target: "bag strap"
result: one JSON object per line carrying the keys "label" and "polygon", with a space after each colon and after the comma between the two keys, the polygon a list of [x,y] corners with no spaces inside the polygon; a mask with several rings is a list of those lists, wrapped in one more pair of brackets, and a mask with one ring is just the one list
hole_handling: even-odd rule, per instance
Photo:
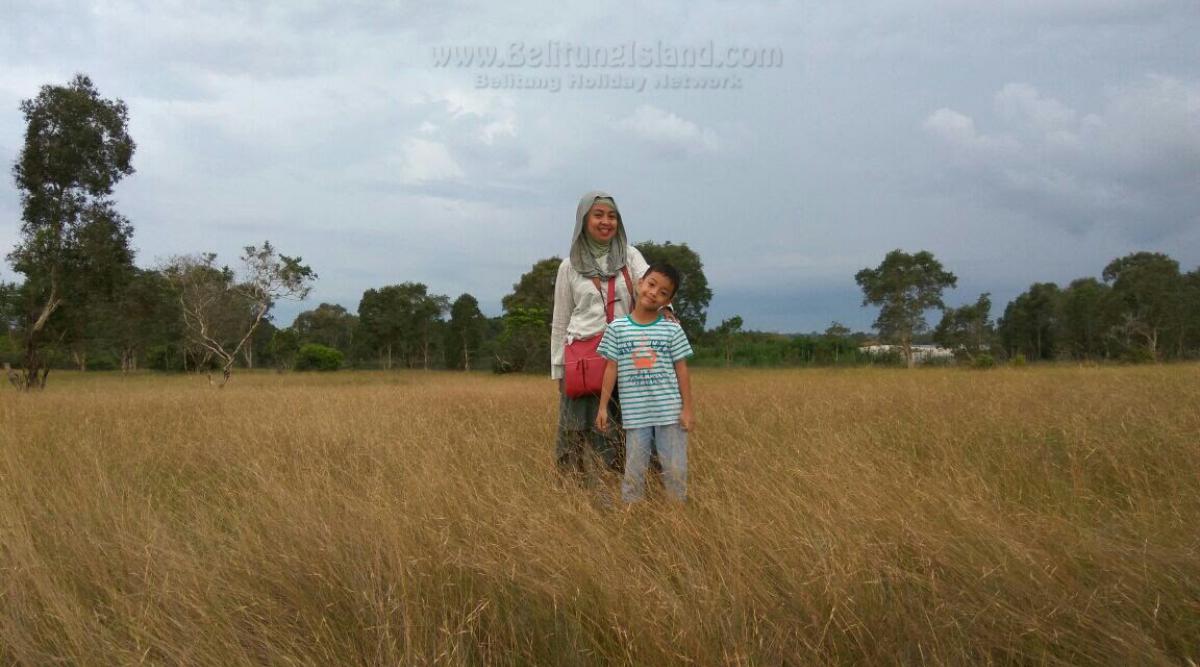
{"label": "bag strap", "polygon": [[[595,276],[591,277],[591,281],[600,294],[606,305],[606,322],[612,323],[615,315],[615,303],[616,299],[615,290],[615,284],[616,276],[609,276],[608,284],[609,294],[609,298],[606,298],[604,292],[601,288],[599,278]],[[628,284],[628,275],[626,275],[626,280]],[[621,270],[625,271],[624,266]]]}
{"label": "bag strap", "polygon": [[[636,294],[634,290],[630,275],[626,266],[622,266],[621,271],[627,288],[627,292],[630,297],[631,303],[636,300]],[[627,308],[627,311],[632,312],[632,306]]]}

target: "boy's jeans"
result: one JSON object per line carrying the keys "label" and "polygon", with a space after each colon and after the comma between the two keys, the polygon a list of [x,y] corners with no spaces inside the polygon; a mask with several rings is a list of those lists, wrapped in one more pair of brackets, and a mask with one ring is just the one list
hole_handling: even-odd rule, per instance
{"label": "boy's jeans", "polygon": [[687,433],[677,423],[665,426],[650,426],[626,430],[626,460],[624,477],[622,483],[622,496],[624,501],[629,503],[641,500],[645,492],[645,478],[652,452],[656,450],[662,466],[664,486],[673,500],[686,501],[687,465]]}

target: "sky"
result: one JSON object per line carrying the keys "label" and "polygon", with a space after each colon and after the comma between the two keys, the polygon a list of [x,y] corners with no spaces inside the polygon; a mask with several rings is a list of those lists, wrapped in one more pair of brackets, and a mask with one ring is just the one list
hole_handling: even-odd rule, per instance
{"label": "sky", "polygon": [[[823,330],[834,320],[865,331],[874,319],[852,277],[893,249],[930,250],[959,280],[945,301],[960,306],[990,291],[995,315],[1030,283],[1098,276],[1110,259],[1139,250],[1167,252],[1188,271],[1200,266],[1200,22],[1200,4],[1192,0],[1016,0],[1004,3],[874,0],[854,3],[662,1],[639,7],[573,0],[519,3],[275,2],[0,2],[0,158],[11,166],[24,139],[20,101],[79,72],[89,75],[103,96],[127,102],[136,172],[118,185],[114,198],[134,227],[139,266],[156,266],[173,255],[209,251],[233,266],[242,247],[268,239],[283,253],[301,256],[320,276],[307,302],[279,304],[277,325],[324,301],[355,311],[364,289],[408,281],[424,282],[434,294],[474,294],[487,315],[501,314],[500,300],[538,259],[566,254],[579,195],[600,188],[616,196],[631,240],[686,243],[700,254],[713,295],[709,326],[737,313],[749,329],[786,332]],[[9,250],[19,239],[19,196],[10,177],[0,180],[0,248]],[[464,61],[493,49],[505,67]],[[16,278],[4,263],[0,281]]]}

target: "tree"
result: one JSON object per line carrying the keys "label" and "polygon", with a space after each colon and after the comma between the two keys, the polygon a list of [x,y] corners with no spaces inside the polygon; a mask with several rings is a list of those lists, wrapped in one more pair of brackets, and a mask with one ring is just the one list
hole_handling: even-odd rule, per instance
{"label": "tree", "polygon": [[[66,86],[43,86],[36,98],[24,101],[19,105],[27,123],[25,141],[13,171],[22,206],[21,239],[8,257],[14,269],[26,277],[24,288],[28,297],[23,329],[24,361],[18,384],[25,389],[44,388],[49,369],[42,356],[43,334],[54,313],[65,304],[83,305],[88,300],[74,289],[95,284],[98,276],[111,272],[113,262],[128,259],[128,223],[115,211],[109,198],[117,182],[134,172],[131,162],[136,145],[127,131],[127,107],[122,101],[102,99],[89,78],[79,74]],[[114,241],[125,250],[113,256],[93,255],[88,246],[100,230],[116,231]]]}
{"label": "tree", "polygon": [[467,371],[471,370],[471,357],[477,355],[487,326],[487,321],[480,310],[477,300],[472,295],[464,293],[454,301],[450,309],[450,319],[447,329],[447,350],[450,356],[459,360],[453,365]]}
{"label": "tree", "polygon": [[514,308],[542,309],[551,314],[553,310],[556,276],[562,261],[559,257],[551,257],[534,263],[530,270],[522,275],[517,283],[513,285],[513,291],[502,299],[502,306],[506,312]]}
{"label": "tree", "polygon": [[404,334],[406,325],[403,308],[397,303],[400,299],[401,286],[387,286],[379,289],[372,288],[365,291],[357,309],[362,339],[379,355],[381,364],[387,371],[393,368],[393,351],[403,345]]}
{"label": "tree", "polygon": [[297,257],[281,256],[267,240],[262,247],[246,246],[241,258],[243,269],[241,280],[236,280],[233,272],[226,267],[219,269],[215,266],[215,253],[175,257],[163,271],[175,290],[187,334],[195,346],[217,359],[222,373],[221,388],[229,381],[237,358],[278,299],[305,299],[317,275]]}
{"label": "tree", "polygon": [[20,286],[14,283],[6,283],[0,280],[0,367],[5,368],[7,378],[17,387],[19,375],[10,369],[18,348],[16,339],[17,333],[18,309]]}
{"label": "tree", "polygon": [[135,269],[114,304],[111,328],[113,342],[119,351],[121,371],[137,370],[139,356],[152,345],[165,343],[181,338],[183,333],[177,306],[174,302],[170,284],[162,273],[152,270]]}
{"label": "tree", "polygon": [[69,351],[79,370],[87,370],[89,352],[115,347],[115,327],[119,326],[118,303],[137,269],[133,266],[132,229],[127,220],[108,205],[90,207],[84,212],[72,247],[65,252],[68,265],[77,269],[63,275],[60,283],[63,293],[69,296],[49,319],[46,326],[47,337]]}
{"label": "tree", "polygon": [[927,329],[925,314],[928,309],[944,307],[941,295],[946,287],[955,287],[957,279],[954,274],[944,270],[940,262],[928,251],[921,251],[911,255],[897,249],[888,253],[876,269],[863,268],[854,277],[864,294],[862,306],[874,305],[882,307],[874,325],[882,338],[900,343],[908,368],[915,366],[912,348],[914,335],[922,333]]}
{"label": "tree", "polygon": [[713,332],[714,336],[719,342],[723,351],[723,357],[725,366],[730,366],[732,362],[734,345],[736,339],[742,332],[743,320],[740,316],[736,316],[723,320],[720,324]]}
{"label": "tree", "polygon": [[418,358],[427,370],[430,366],[432,347],[436,340],[442,316],[449,307],[448,297],[428,293],[428,288],[422,283],[407,282],[365,291],[358,309],[360,329],[370,345],[380,356],[386,369],[392,369],[394,352],[399,352],[408,367],[414,367]]}
{"label": "tree", "polygon": [[431,366],[435,345],[439,344],[444,338],[444,316],[451,306],[448,296],[431,294],[426,296],[418,302],[414,313],[421,354],[423,369],[428,370]]}
{"label": "tree", "polygon": [[665,262],[675,267],[681,274],[681,285],[671,301],[674,312],[685,332],[691,340],[697,340],[704,331],[707,315],[706,311],[713,295],[703,270],[703,265],[699,255],[685,243],[677,245],[668,241],[661,244],[646,240],[636,246],[650,264]]}
{"label": "tree", "polygon": [[948,308],[944,310],[942,319],[937,326],[933,334],[933,340],[940,345],[953,351],[971,361],[984,350],[988,349],[993,330],[990,320],[991,301],[989,293],[982,293],[975,303],[957,308]]}
{"label": "tree", "polygon": [[0,281],[0,337],[7,337],[13,335],[16,327],[17,297],[20,288],[17,284]]}
{"label": "tree", "polygon": [[837,364],[840,358],[840,352],[846,337],[850,335],[851,331],[848,327],[837,321],[833,321],[830,326],[826,329],[824,334],[826,339],[834,349],[834,363]]}
{"label": "tree", "polygon": [[358,317],[350,313],[341,305],[322,303],[314,309],[302,312],[295,319],[292,326],[300,337],[301,343],[315,343],[348,353],[353,347],[355,329],[358,325]]}
{"label": "tree", "polygon": [[494,353],[496,360],[494,367],[497,371],[540,371],[548,368],[550,352],[550,330],[554,303],[555,283],[562,260],[555,256],[536,262],[513,286],[513,291],[501,299],[504,310],[502,331],[497,339]]}
{"label": "tree", "polygon": [[1187,273],[1182,278],[1180,308],[1183,315],[1181,349],[1178,356],[1183,357],[1190,351],[1194,357],[1200,349],[1200,266],[1197,269]]}
{"label": "tree", "polygon": [[1076,359],[1087,359],[1106,356],[1106,333],[1115,322],[1111,321],[1110,287],[1094,278],[1089,277],[1073,280],[1061,294],[1061,335],[1063,347]]}
{"label": "tree", "polygon": [[291,370],[294,366],[301,345],[299,336],[293,328],[275,330],[269,345],[269,350],[276,365],[280,370]]}
{"label": "tree", "polygon": [[1010,355],[1023,354],[1027,359],[1040,360],[1053,359],[1058,348],[1061,328],[1060,322],[1061,292],[1055,283],[1033,283],[1028,290],[1021,294],[1008,304],[998,326],[1001,340]]}
{"label": "tree", "polygon": [[1161,359],[1160,338],[1168,329],[1179,326],[1181,313],[1180,300],[1182,283],[1178,262],[1161,253],[1138,252],[1114,260],[1105,267],[1102,276],[1105,282],[1111,284],[1112,294],[1122,319],[1122,326],[1129,334],[1141,339],[1151,357],[1156,360]]}
{"label": "tree", "polygon": [[511,307],[507,310],[502,318],[503,328],[497,339],[496,362],[493,366],[495,372],[528,372],[545,370],[549,365],[549,335],[547,322],[548,312],[542,308]]}
{"label": "tree", "polygon": [[276,365],[272,352],[271,346],[275,333],[279,330],[272,321],[272,317],[269,313],[255,330],[243,348],[243,362],[246,368],[253,369],[257,363],[264,366]]}

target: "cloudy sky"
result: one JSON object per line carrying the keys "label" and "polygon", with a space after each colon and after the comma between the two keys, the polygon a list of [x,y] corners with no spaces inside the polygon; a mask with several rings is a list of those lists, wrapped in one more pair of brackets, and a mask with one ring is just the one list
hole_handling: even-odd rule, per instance
{"label": "cloudy sky", "polygon": [[[875,313],[863,308],[852,276],[894,248],[931,250],[960,280],[947,301],[960,305],[989,290],[998,310],[1031,282],[1097,276],[1109,259],[1137,250],[1167,251],[1189,270],[1200,264],[1200,6],[1193,0],[1016,0],[1004,3],[880,0],[851,3],[665,1],[637,11],[587,2],[470,3],[330,2],[0,2],[0,157],[11,166],[25,127],[17,105],[47,83],[65,83],[76,71],[90,74],[102,94],[128,103],[137,172],[117,187],[118,206],[134,223],[139,265],[149,266],[172,254],[209,250],[233,263],[241,246],[268,238],[287,254],[300,254],[321,276],[310,302],[280,308],[279,323],[324,300],[355,310],[363,289],[405,281],[422,281],[439,294],[475,294],[488,314],[500,313],[500,299],[535,260],[565,253],[579,194],[598,187],[615,193],[633,240],[686,242],[701,254],[714,295],[708,322],[741,313],[749,328],[783,331],[823,330],[832,319],[866,329]],[[706,57],[707,46],[717,58],[751,60],[766,49],[782,54],[782,66],[669,67],[662,51]],[[525,56],[524,66],[485,67],[437,63],[445,47],[495,48],[501,57]],[[0,184],[0,249],[17,242],[18,194],[7,177]],[[579,49],[629,52],[633,67],[584,67]],[[643,89],[571,88],[615,74]]]}

